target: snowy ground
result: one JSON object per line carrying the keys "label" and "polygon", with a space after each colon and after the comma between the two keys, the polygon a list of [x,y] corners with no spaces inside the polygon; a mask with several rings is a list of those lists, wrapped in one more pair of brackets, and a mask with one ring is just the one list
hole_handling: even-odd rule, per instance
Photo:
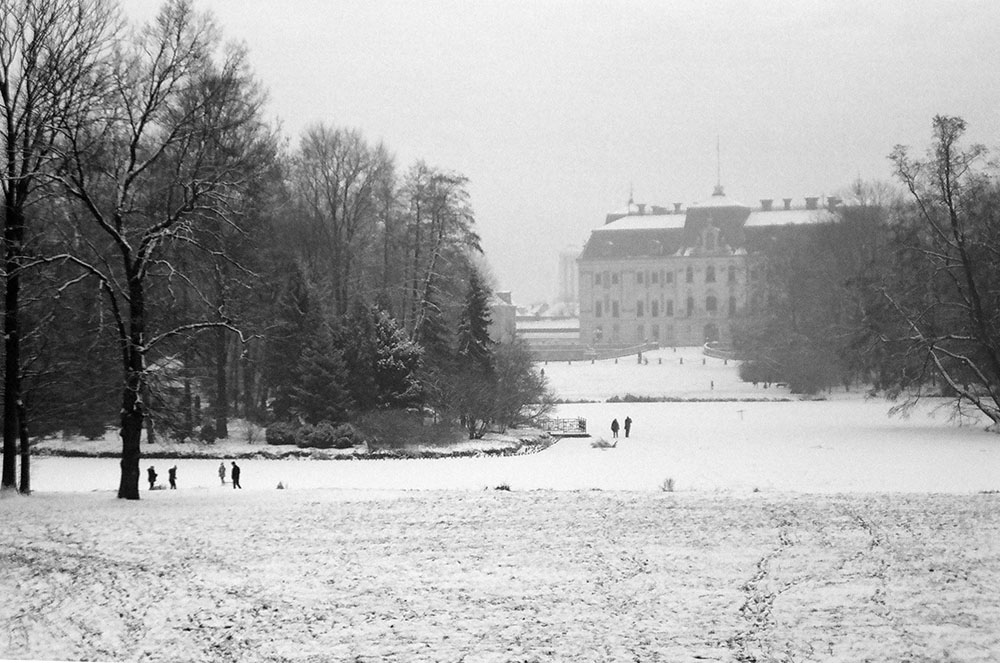
{"label": "snowy ground", "polygon": [[263,492],[158,492],[137,503],[116,501],[108,493],[50,494],[0,500],[0,587],[5,598],[0,603],[0,651],[5,657],[116,661],[758,661],[996,661],[1000,651],[1000,495],[911,495],[819,496],[760,494],[512,491],[361,492],[317,489]]}
{"label": "snowy ground", "polygon": [[[593,448],[593,439],[566,439],[535,455],[436,460],[244,460],[242,492],[219,484],[216,459],[153,460],[163,482],[169,465],[177,464],[180,490],[144,491],[140,503],[114,500],[118,466],[112,459],[34,457],[33,496],[0,498],[0,658],[137,661],[851,661],[997,661],[1000,655],[1000,439],[974,420],[958,428],[928,403],[908,418],[887,418],[888,403],[839,393],[824,401],[800,401],[783,390],[739,384],[733,367],[686,349],[666,349],[639,366],[634,359],[543,367],[560,396],[595,402],[560,405],[561,416],[586,416],[591,433],[610,442],[610,418],[635,420],[632,436],[611,449]],[[623,394],[691,399],[700,402],[596,403]],[[222,442],[235,453],[246,441]],[[660,489],[669,477],[677,492]]]}

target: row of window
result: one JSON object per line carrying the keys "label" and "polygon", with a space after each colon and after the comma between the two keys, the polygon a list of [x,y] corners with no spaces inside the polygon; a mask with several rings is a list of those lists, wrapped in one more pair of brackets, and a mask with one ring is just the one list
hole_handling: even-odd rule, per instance
{"label": "row of window", "polygon": [[[641,271],[635,273],[636,283],[642,285],[648,280],[650,284],[672,284],[674,276],[672,271],[659,270],[648,273]],[[620,281],[620,272],[594,272],[594,286],[603,286],[617,285]],[[710,265],[705,268],[705,283],[717,283],[717,271],[715,266]],[[727,281],[732,284],[737,282],[737,270],[736,266],[731,265],[727,268],[722,270],[727,274]],[[684,271],[679,270],[678,275],[683,274],[686,283],[694,283],[694,266],[688,266]]]}
{"label": "row of window", "polygon": [[[669,343],[675,342],[675,333],[672,325],[667,325],[665,329],[665,333],[666,338],[661,338],[661,327],[657,324],[652,324],[649,330],[650,334],[647,338],[645,327],[641,323],[635,327],[634,341],[638,343],[653,341],[658,343],[664,340]],[[598,324],[593,331],[593,343],[600,343],[603,341],[618,342],[622,341],[620,328],[618,324],[613,324],[610,330],[610,337],[606,339],[603,327]]]}
{"label": "row of window", "polygon": [[[718,314],[719,309],[719,300],[713,295],[708,295],[705,299],[705,311],[710,315]],[[674,315],[674,300],[665,300],[663,308],[663,316],[670,317]],[[659,317],[661,313],[659,300],[652,300],[649,309],[650,317]],[[607,308],[603,306],[604,302],[599,300],[594,302],[594,316],[598,318],[602,317]],[[686,299],[686,314],[689,318],[694,315],[695,307],[695,300],[692,296]],[[620,307],[618,301],[612,300],[610,304],[610,317],[616,318],[620,317]],[[737,301],[735,297],[729,297],[728,304],[728,315],[735,316],[737,309]],[[636,317],[644,317],[645,311],[645,302],[639,299],[636,303]]]}

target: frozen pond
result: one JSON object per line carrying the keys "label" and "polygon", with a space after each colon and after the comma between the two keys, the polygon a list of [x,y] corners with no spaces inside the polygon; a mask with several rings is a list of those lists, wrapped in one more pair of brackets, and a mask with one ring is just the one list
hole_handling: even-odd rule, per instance
{"label": "frozen pond", "polygon": [[[677,491],[693,491],[891,492],[973,492],[1000,489],[1000,436],[985,432],[980,424],[957,427],[942,413],[933,417],[926,406],[907,418],[887,418],[888,403],[854,398],[825,401],[608,404],[604,403],[561,405],[556,415],[586,417],[593,438],[564,439],[543,452],[524,456],[415,460],[342,461],[242,460],[242,483],[245,490],[274,490],[279,481],[290,487],[356,490],[480,490],[506,484],[515,489],[658,491],[666,478],[673,478]],[[118,460],[41,457],[33,459],[32,487],[38,491],[115,491],[118,483]],[[177,464],[180,490],[235,491],[218,483],[218,460],[173,460],[151,459],[142,461],[142,471],[154,464],[164,485],[168,467]],[[610,439],[609,423],[614,416],[622,422],[627,415],[635,421],[630,439],[621,438],[615,449],[592,448],[594,438]],[[156,498],[169,498],[169,491],[155,493]]]}

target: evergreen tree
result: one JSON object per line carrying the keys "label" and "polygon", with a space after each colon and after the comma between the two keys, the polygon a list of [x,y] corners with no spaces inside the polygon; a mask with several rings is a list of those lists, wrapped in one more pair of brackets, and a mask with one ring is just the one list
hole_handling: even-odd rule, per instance
{"label": "evergreen tree", "polygon": [[418,344],[408,339],[404,331],[387,312],[373,308],[376,356],[373,372],[378,393],[378,406],[383,407],[407,407],[419,403],[422,393],[418,372],[421,363],[422,351]]}
{"label": "evergreen tree", "polygon": [[266,381],[272,398],[272,413],[277,419],[286,420],[291,417],[293,400],[292,391],[298,380],[299,372],[299,362],[311,340],[316,336],[320,325],[320,315],[310,293],[310,289],[305,277],[297,266],[293,266],[287,283],[277,302],[274,312],[275,322],[266,335],[264,368]]}
{"label": "evergreen tree", "polygon": [[419,346],[407,338],[403,330],[390,315],[376,307],[367,307],[358,303],[338,331],[338,342],[349,370],[347,386],[358,409],[364,411],[382,407],[405,407],[419,403],[421,390],[417,374],[422,354]]}
{"label": "evergreen tree", "polygon": [[470,273],[468,287],[464,305],[461,311],[458,327],[458,355],[465,366],[479,369],[488,373],[493,370],[493,359],[492,352],[493,342],[489,335],[489,328],[492,320],[489,306],[490,290],[474,268]]}
{"label": "evergreen tree", "polygon": [[329,332],[322,326],[308,341],[295,367],[296,379],[288,390],[290,412],[307,422],[314,425],[322,421],[340,422],[347,419],[352,405],[351,398],[346,386],[348,382],[348,370],[339,350],[335,345]]}

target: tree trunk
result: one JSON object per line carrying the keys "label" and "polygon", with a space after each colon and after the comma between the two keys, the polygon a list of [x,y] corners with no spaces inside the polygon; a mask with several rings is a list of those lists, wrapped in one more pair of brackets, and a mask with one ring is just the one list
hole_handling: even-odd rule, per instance
{"label": "tree trunk", "polygon": [[19,435],[20,439],[20,456],[21,464],[20,473],[19,492],[24,495],[28,495],[31,491],[30,482],[30,445],[28,432],[26,408],[21,400],[18,404]]}
{"label": "tree trunk", "polygon": [[243,391],[242,395],[243,399],[243,416],[248,420],[255,419],[254,394],[254,389],[255,383],[253,369],[250,360],[250,347],[245,347],[243,352],[240,357],[242,372]]}
{"label": "tree trunk", "polygon": [[121,422],[122,453],[121,460],[121,476],[117,498],[139,500],[140,461],[141,457],[140,442],[144,418],[144,412],[141,396],[143,389],[143,370],[144,358],[142,352],[144,329],[144,293],[142,283],[138,276],[133,274],[129,279],[129,293],[130,297],[129,318],[130,329],[128,338],[122,339],[123,347],[123,360],[125,371],[125,382],[122,395]]}
{"label": "tree trunk", "polygon": [[220,327],[215,330],[216,389],[215,402],[215,427],[217,439],[228,439],[228,413],[229,409],[228,396],[227,363],[227,346],[226,339],[227,329]]}
{"label": "tree trunk", "polygon": [[188,370],[185,365],[185,377],[183,381],[183,388],[182,405],[184,426],[183,433],[185,441],[189,441],[194,435],[194,427],[193,404],[191,381],[186,375]]}
{"label": "tree trunk", "polygon": [[3,463],[0,489],[9,490],[16,489],[17,445],[19,430],[19,405],[21,396],[19,295],[20,287],[19,260],[24,233],[24,218],[22,210],[5,201],[4,236],[6,247],[4,256],[5,288],[4,329],[5,363],[3,405]]}

